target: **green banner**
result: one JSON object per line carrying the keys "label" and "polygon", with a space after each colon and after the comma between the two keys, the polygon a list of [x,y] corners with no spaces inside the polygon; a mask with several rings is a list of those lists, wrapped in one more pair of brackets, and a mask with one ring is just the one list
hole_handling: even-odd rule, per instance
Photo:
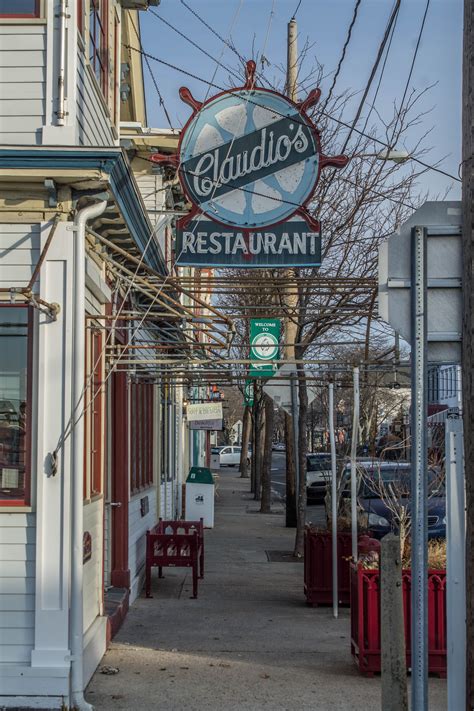
{"label": "green banner", "polygon": [[252,407],[254,402],[254,386],[252,380],[246,380],[244,390],[244,405],[247,406]]}
{"label": "green banner", "polygon": [[250,324],[250,359],[253,361],[250,368],[250,375],[254,377],[265,378],[273,377],[277,369],[277,362],[279,359],[279,344],[281,324],[279,319],[251,319]]}

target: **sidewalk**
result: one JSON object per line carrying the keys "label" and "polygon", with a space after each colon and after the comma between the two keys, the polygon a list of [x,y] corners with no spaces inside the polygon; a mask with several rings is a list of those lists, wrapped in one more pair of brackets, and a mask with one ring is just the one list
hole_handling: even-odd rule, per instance
{"label": "sidewalk", "polygon": [[[302,562],[269,562],[265,551],[291,551],[295,532],[284,527],[283,508],[277,504],[273,515],[260,515],[248,491],[248,481],[240,479],[235,471],[221,470],[215,529],[205,533],[206,551],[205,579],[199,583],[199,598],[191,600],[191,575],[183,569],[164,569],[165,579],[153,578],[153,599],[139,598],[130,610],[122,628],[102,661],[102,666],[117,667],[119,672],[111,676],[96,672],[85,695],[98,711],[115,709],[147,711],[154,709],[170,711],[329,711],[372,711],[380,708],[380,678],[367,679],[359,675],[350,655],[349,611],[342,608],[339,620],[334,620],[330,609],[305,606]],[[430,711],[440,711],[446,708],[446,682],[430,678]]]}

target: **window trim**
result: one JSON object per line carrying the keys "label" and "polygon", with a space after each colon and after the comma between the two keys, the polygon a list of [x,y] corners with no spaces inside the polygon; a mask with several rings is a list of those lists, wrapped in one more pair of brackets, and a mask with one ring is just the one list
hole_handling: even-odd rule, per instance
{"label": "window trim", "polygon": [[[109,62],[109,9],[108,0],[90,0],[89,7],[88,38],[88,62],[108,108],[109,102],[108,98],[109,90],[110,71]],[[95,21],[92,27],[91,18],[96,16],[99,24],[99,46],[96,45],[95,26]],[[96,60],[98,61],[100,69],[100,79],[96,73]],[[104,46],[100,45],[102,37],[104,41]]]}
{"label": "window trim", "polygon": [[0,13],[0,19],[23,19],[27,20],[32,19],[40,19],[41,15],[41,0],[35,0],[35,10],[31,13]]}
{"label": "window trim", "polygon": [[0,511],[10,507],[16,510],[20,507],[30,509],[31,507],[31,486],[32,464],[31,460],[32,424],[32,418],[33,372],[33,349],[34,327],[34,307],[23,304],[12,304],[8,302],[0,302],[0,309],[5,308],[22,308],[27,310],[27,377],[26,400],[27,405],[26,410],[25,460],[24,487],[24,495],[22,499],[10,499],[6,500],[0,499]]}

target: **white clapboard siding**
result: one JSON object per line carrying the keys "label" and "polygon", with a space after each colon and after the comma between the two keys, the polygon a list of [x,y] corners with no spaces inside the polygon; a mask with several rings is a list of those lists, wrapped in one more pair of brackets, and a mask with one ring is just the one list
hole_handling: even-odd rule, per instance
{"label": "white clapboard siding", "polygon": [[80,48],[78,52],[77,87],[77,109],[78,139],[80,145],[97,146],[113,146],[115,141],[108,116],[100,97],[99,91],[92,76],[86,67],[84,53]]}
{"label": "white clapboard siding", "polygon": [[84,631],[87,631],[100,613],[100,608],[102,597],[102,577],[103,555],[103,499],[101,498],[87,504],[84,508],[84,530],[90,533],[92,540],[92,558],[84,564],[83,599]]}
{"label": "white clapboard siding", "polygon": [[[20,286],[26,286],[30,280],[40,255],[41,224],[0,223],[0,287]],[[35,289],[39,287],[39,277],[36,282]]]}
{"label": "white clapboard siding", "polygon": [[35,573],[36,514],[32,513],[0,513],[0,664],[24,664],[29,662],[34,644]]}
{"label": "white clapboard siding", "polygon": [[0,144],[40,144],[42,127],[45,121],[45,105],[46,27],[42,25],[0,25]]}
{"label": "white clapboard siding", "polygon": [[[156,499],[156,487],[153,486],[145,490],[131,499],[129,505],[129,564],[131,580],[131,603],[139,595],[142,587],[144,578],[146,546],[146,531],[154,526],[157,522]],[[149,506],[149,511],[145,516],[141,517],[140,500],[147,495]]]}

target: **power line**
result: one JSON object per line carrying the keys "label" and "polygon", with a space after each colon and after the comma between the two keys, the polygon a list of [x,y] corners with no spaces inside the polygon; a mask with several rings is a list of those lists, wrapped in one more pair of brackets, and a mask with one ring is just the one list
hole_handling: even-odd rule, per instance
{"label": "power line", "polygon": [[295,19],[298,12],[302,2],[302,0],[299,0],[295,10],[292,16]]}
{"label": "power line", "polygon": [[[148,53],[141,49],[124,44],[125,48],[133,50],[147,56],[150,59],[166,66],[209,86],[218,89],[221,93],[229,90],[225,88],[211,81],[211,82],[195,74],[157,57]],[[391,148],[389,144],[377,138],[357,129],[356,127],[321,110],[321,115],[343,126],[385,148]],[[428,164],[413,156],[410,159],[429,169],[444,175],[454,181],[461,182],[461,179],[435,166]],[[302,125],[306,125],[304,122],[296,117],[291,117],[293,121]],[[286,119],[287,116],[273,108],[272,112]],[[248,102],[256,106],[262,106],[256,101],[250,98]]]}
{"label": "power line", "polygon": [[342,65],[344,61],[347,49],[351,39],[352,33],[353,28],[357,19],[358,11],[362,0],[356,0],[353,13],[352,19],[348,29],[346,40],[344,44],[341,56],[336,69],[330,89],[324,104],[325,109],[331,97],[337,81]]}
{"label": "power line", "polygon": [[394,138],[398,122],[401,115],[403,109],[403,105],[408,91],[409,83],[410,83],[420,44],[423,33],[427,15],[430,4],[430,0],[427,0],[424,13],[422,20],[421,26],[419,32],[416,45],[411,64],[402,99],[395,123],[393,132],[392,137],[392,142]]}
{"label": "power line", "polygon": [[[149,59],[145,56],[145,61],[153,83],[159,99],[160,104],[162,107],[166,118],[171,129],[173,129],[173,126],[163,98],[159,88],[155,77],[150,65]],[[134,30],[138,41],[141,47],[142,47],[140,35],[134,21],[133,17],[131,13],[129,13],[129,17]]]}
{"label": "power line", "polygon": [[182,5],[190,12],[214,35],[235,54],[243,64],[245,67],[245,59],[240,54],[235,47],[231,42],[225,39],[212,27],[191,7],[184,0],[180,0]]}
{"label": "power line", "polygon": [[241,76],[231,68],[225,65],[213,56],[189,37],[171,24],[170,22],[165,19],[150,7],[149,12],[188,42],[221,67],[238,79],[241,80]]}

